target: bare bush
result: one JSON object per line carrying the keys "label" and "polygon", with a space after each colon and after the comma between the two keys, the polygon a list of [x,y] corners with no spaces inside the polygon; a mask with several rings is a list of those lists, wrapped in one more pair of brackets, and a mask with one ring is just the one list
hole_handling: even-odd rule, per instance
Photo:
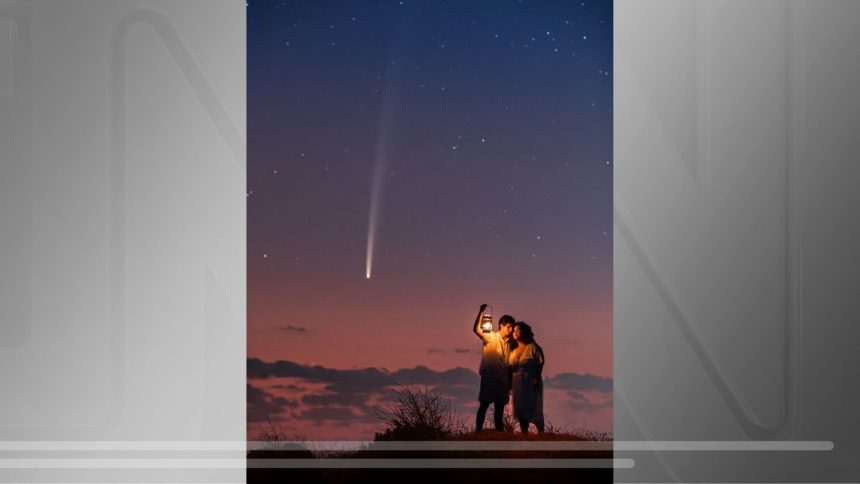
{"label": "bare bush", "polygon": [[267,424],[261,424],[257,433],[257,441],[264,442],[267,449],[292,450],[307,450],[307,443],[308,439],[305,435],[296,433],[290,434],[286,428],[280,424],[273,423],[271,419],[267,416]]}
{"label": "bare bush", "polygon": [[458,419],[455,411],[449,399],[445,398],[439,393],[426,387],[418,388],[411,386],[402,386],[394,390],[395,395],[394,402],[386,407],[374,411],[374,417],[386,426],[384,431],[376,434],[375,440],[429,440],[447,437],[463,431],[464,426]]}

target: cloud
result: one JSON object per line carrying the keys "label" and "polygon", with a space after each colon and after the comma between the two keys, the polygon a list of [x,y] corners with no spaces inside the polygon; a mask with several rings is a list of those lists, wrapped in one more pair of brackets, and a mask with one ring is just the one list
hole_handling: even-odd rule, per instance
{"label": "cloud", "polygon": [[401,369],[391,374],[392,378],[399,384],[404,385],[438,385],[442,384],[453,385],[473,385],[477,386],[479,383],[479,377],[477,373],[471,370],[465,368],[459,367],[443,371],[432,370],[424,366],[418,366],[411,369]]}
{"label": "cloud", "polygon": [[324,420],[341,421],[348,421],[353,420],[360,415],[355,414],[351,408],[331,407],[313,407],[299,414],[299,418],[307,419],[319,423]]}
{"label": "cloud", "polygon": [[597,376],[592,374],[562,373],[545,379],[544,383],[547,389],[555,389],[564,391],[570,399],[567,404],[568,409],[576,412],[596,413],[613,406],[612,396],[613,384],[612,378]]}
{"label": "cloud", "polygon": [[577,402],[589,402],[589,400],[586,396],[579,392],[571,390],[567,392],[572,401]]}
{"label": "cloud", "polygon": [[[265,421],[266,415],[284,415],[288,409],[290,420],[299,425],[319,425],[322,421],[333,422],[339,426],[375,422],[373,407],[391,401],[394,389],[401,385],[425,386],[433,389],[452,401],[458,410],[469,409],[476,403],[480,377],[474,370],[460,367],[440,371],[421,366],[390,371],[377,368],[343,369],[330,368],[319,365],[311,366],[284,360],[269,362],[256,358],[246,360],[249,381],[265,380],[275,378],[296,378],[298,385],[273,385],[270,389],[288,390],[303,393],[299,401],[277,396],[248,383],[248,421]],[[599,412],[612,406],[612,378],[568,372],[544,378],[545,387],[567,395],[566,407],[575,412]],[[311,390],[301,383],[322,384],[322,389]]]}
{"label": "cloud", "polygon": [[613,399],[610,399],[598,402],[593,402],[586,399],[582,401],[573,400],[569,402],[569,408],[574,411],[582,411],[592,413],[600,411],[606,408],[612,408],[613,404]]}
{"label": "cloud", "polygon": [[468,353],[473,352],[469,349],[465,348],[455,348],[454,351],[456,353],[462,354],[464,353]]}
{"label": "cloud", "polygon": [[280,327],[282,330],[299,333],[304,333],[308,332],[307,328],[303,327],[288,325]]}
{"label": "cloud", "polygon": [[303,378],[308,374],[307,367],[288,361],[281,360],[273,363],[267,363],[257,358],[247,358],[247,375],[249,379],[262,379],[279,376],[282,377],[294,377]]}
{"label": "cloud", "polygon": [[603,393],[611,393],[613,388],[613,382],[611,378],[598,376],[591,374],[567,373],[563,373],[544,379],[544,383],[547,388],[554,388],[564,390],[569,393],[577,391],[587,391],[591,390]]}
{"label": "cloud", "polygon": [[337,406],[362,407],[366,402],[370,394],[365,391],[360,393],[334,393],[312,394],[306,394],[301,398],[302,403],[312,406]]}
{"label": "cloud", "polygon": [[247,374],[249,379],[253,380],[280,377],[288,377],[299,378],[311,383],[320,383],[327,384],[333,391],[367,391],[384,388],[395,384],[390,375],[380,369],[372,368],[341,370],[317,366],[303,365],[289,361],[281,360],[269,363],[256,358],[248,358],[247,363]]}
{"label": "cloud", "polygon": [[283,385],[281,384],[276,384],[278,385],[273,385],[271,388],[286,390],[292,392],[302,392],[306,390],[306,388],[292,384]]}
{"label": "cloud", "polygon": [[[383,369],[371,368],[341,370],[322,366],[311,366],[283,360],[268,362],[255,358],[248,358],[247,363],[248,379],[254,381],[285,377],[301,379],[308,383],[325,384],[321,391],[306,393],[301,397],[301,412],[293,412],[291,417],[313,421],[347,419],[357,421],[373,420],[369,402],[389,402],[393,396],[392,390],[401,385],[411,385],[433,387],[454,401],[462,400],[464,395],[469,395],[469,401],[475,399],[480,377],[472,370],[464,368],[454,368],[443,371],[432,370],[424,366],[420,366],[389,372]],[[265,415],[281,413],[284,409],[276,408],[279,403],[294,409],[296,401],[276,397],[249,384],[249,420],[253,418],[265,420]],[[275,385],[270,388],[299,389],[296,385]],[[255,406],[250,405],[254,396]]]}
{"label": "cloud", "polygon": [[436,348],[429,348],[427,351],[428,354],[433,354],[444,353],[444,351],[440,349]]}
{"label": "cloud", "polygon": [[467,406],[478,405],[478,393],[479,389],[477,385],[457,385],[453,386],[445,385],[439,385],[433,388],[445,397],[450,399],[455,406],[459,409]]}
{"label": "cloud", "polygon": [[279,415],[289,408],[295,408],[299,405],[297,401],[274,395],[249,383],[246,384],[247,396],[247,417],[249,422],[264,422],[269,418],[276,420],[280,419]]}

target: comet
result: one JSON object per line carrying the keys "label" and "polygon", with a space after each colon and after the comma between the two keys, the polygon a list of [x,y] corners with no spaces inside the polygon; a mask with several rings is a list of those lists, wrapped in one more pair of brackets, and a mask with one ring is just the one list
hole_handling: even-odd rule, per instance
{"label": "comet", "polygon": [[393,129],[394,125],[399,91],[399,62],[392,61],[387,70],[386,88],[384,92],[375,152],[370,195],[366,258],[366,280],[372,277],[373,260],[385,182],[385,175],[389,161]]}
{"label": "comet", "polygon": [[382,199],[382,195],[384,182],[384,172],[387,165],[388,143],[386,131],[390,132],[390,127],[383,125],[380,130],[380,136],[377,145],[377,153],[375,158],[371,188],[367,238],[366,261],[366,278],[371,279],[376,236]]}
{"label": "comet", "polygon": [[412,9],[407,7],[403,10],[397,31],[392,41],[389,58],[386,68],[383,93],[375,151],[370,196],[367,238],[366,263],[365,277],[369,280],[372,276],[374,253],[384,191],[385,175],[389,161],[401,82],[401,66],[405,58],[403,38],[409,33],[413,19]]}

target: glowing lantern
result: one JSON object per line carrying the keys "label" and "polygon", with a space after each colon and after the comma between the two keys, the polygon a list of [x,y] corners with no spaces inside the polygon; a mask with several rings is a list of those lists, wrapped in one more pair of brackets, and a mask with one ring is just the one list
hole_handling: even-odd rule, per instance
{"label": "glowing lantern", "polygon": [[493,317],[492,306],[488,306],[483,313],[482,316],[481,328],[483,333],[490,333],[493,328]]}

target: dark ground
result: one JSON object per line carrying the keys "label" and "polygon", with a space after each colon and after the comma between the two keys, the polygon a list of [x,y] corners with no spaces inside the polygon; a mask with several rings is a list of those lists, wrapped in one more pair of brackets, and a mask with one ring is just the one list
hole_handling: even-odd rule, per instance
{"label": "dark ground", "polygon": [[[248,467],[247,480],[248,484],[284,482],[304,483],[323,482],[327,483],[386,482],[417,484],[423,483],[444,484],[460,482],[531,483],[612,482],[614,471],[610,468],[600,469],[592,468],[578,469],[574,468],[560,469],[534,468],[502,469],[474,468],[456,469],[340,469],[254,468],[255,465],[263,464],[272,459],[310,459],[315,457],[308,451],[253,451],[248,454]],[[362,459],[389,458],[463,459],[468,460],[487,458],[543,459],[551,458],[572,459],[607,459],[612,457],[612,451],[360,451],[340,458],[358,458]]]}

